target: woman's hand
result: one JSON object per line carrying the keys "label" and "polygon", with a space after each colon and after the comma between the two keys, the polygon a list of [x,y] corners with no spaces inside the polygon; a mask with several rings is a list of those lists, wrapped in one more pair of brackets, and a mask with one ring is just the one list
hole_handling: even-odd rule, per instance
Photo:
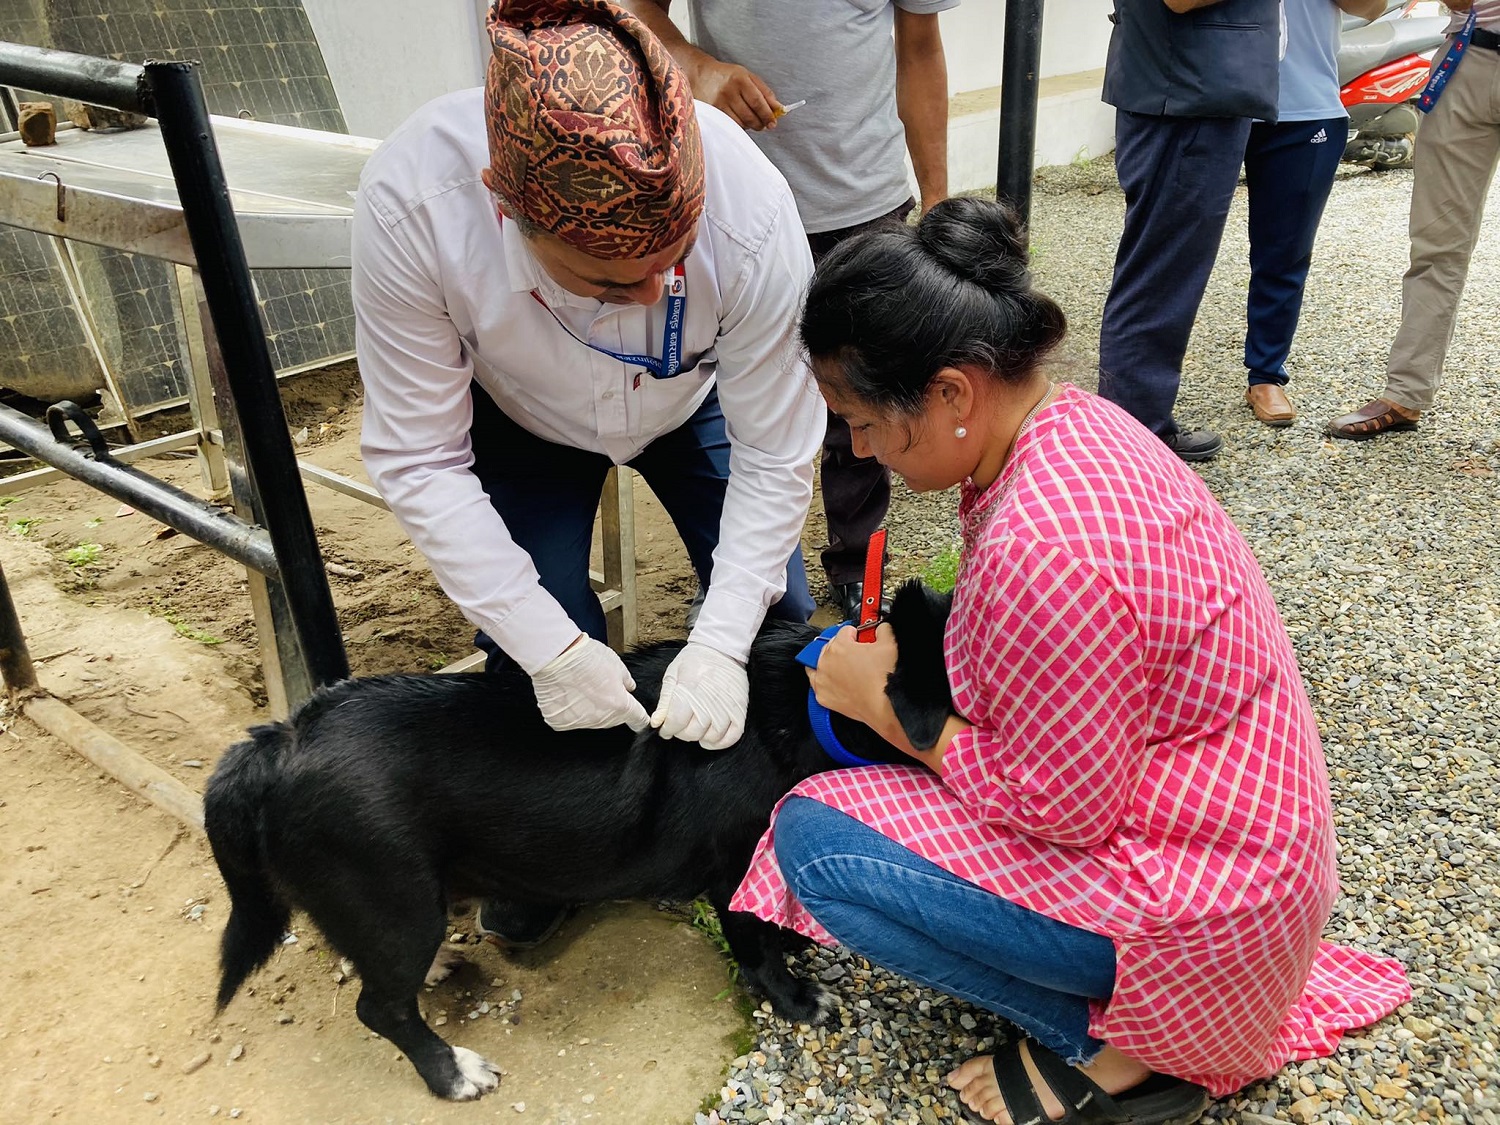
{"label": "woman's hand", "polygon": [[825,646],[816,669],[808,669],[809,680],[819,703],[831,710],[870,727],[887,739],[892,728],[899,731],[900,727],[885,691],[887,680],[897,663],[897,645],[890,625],[880,624],[874,643],[859,643],[854,626],[845,626]]}
{"label": "woman's hand", "polygon": [[940,774],[944,752],[955,735],[971,725],[956,715],[950,717],[934,747],[923,752],[912,746],[886,694],[887,680],[896,667],[898,651],[893,631],[888,624],[880,624],[874,643],[859,643],[854,626],[845,626],[825,646],[816,669],[808,669],[809,680],[819,703],[830,710],[866,725],[892,745]]}

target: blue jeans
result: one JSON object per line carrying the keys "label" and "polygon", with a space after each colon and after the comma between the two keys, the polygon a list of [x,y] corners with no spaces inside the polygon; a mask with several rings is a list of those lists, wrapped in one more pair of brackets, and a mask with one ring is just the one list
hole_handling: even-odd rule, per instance
{"label": "blue jeans", "polygon": [[846,814],[811,799],[794,797],[784,803],[775,822],[775,851],[783,875],[794,894],[823,927],[849,949],[889,970],[1003,1016],[1072,1064],[1091,1060],[1105,1044],[1088,1034],[1089,998],[1107,1000],[1114,989],[1115,959],[1113,941],[1028,910],[948,872]]}
{"label": "blue jeans", "polygon": [[[589,581],[589,558],[594,521],[610,459],[602,454],[569,447],[537,437],[506,416],[480,386],[471,386],[473,470],[514,541],[531,555],[543,588],[555,598],[580,629],[601,642],[606,640],[605,617]],[[729,474],[729,442],[715,389],[687,422],[651,442],[630,464],[645,480],[675,524],[703,586],[711,583],[712,557],[719,540],[720,523]],[[788,561],[786,593],[769,611],[769,616],[806,623],[814,609],[799,546]],[[475,644],[490,655],[486,666],[492,671],[509,661],[490,638],[480,631]]]}

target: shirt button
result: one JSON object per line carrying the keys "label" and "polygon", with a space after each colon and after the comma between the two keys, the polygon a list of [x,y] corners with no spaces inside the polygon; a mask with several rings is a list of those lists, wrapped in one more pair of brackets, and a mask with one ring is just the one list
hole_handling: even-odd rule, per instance
{"label": "shirt button", "polygon": [[615,393],[613,390],[606,390],[601,395],[601,399],[608,400],[613,398]]}

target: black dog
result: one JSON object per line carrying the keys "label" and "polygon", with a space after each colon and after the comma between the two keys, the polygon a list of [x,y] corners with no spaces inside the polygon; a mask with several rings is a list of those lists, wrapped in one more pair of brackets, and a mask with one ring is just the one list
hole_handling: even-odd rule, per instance
{"label": "black dog", "polygon": [[[278,945],[294,908],[301,908],[362,976],[358,1018],[405,1053],[435,1094],[452,1100],[478,1097],[498,1084],[497,1068],[474,1052],[449,1046],[421,1019],[416,999],[443,940],[449,900],[478,896],[557,906],[625,898],[686,901],[706,893],[747,985],[790,1022],[814,1021],[824,1015],[825,995],[818,985],[791,975],[783,957],[783,930],[727,906],[779,799],[803,778],[835,766],[810,732],[805,672],[793,657],[817,632],[810,627],[768,621],[753,643],[749,664],[750,700],[744,737],[718,753],[624,728],[555,732],[542,719],[525,675],[386,676],[344,681],[316,693],[285,722],[262,726],[226,753],[205,789],[205,827],[233,905],[221,946],[220,1010]],[[913,744],[933,745],[951,707],[941,645],[950,600],[911,582],[897,594],[890,616],[901,658],[886,690]],[[664,671],[683,644],[669,641],[626,656],[645,709],[655,707]],[[896,762],[911,760],[867,729],[836,716],[836,731],[846,748],[867,759]]]}

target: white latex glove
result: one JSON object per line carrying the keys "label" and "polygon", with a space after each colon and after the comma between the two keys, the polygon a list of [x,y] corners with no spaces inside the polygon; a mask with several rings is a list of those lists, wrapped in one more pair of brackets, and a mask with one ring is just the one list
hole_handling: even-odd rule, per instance
{"label": "white latex glove", "polygon": [[586,635],[582,636],[532,677],[535,695],[543,717],[550,727],[559,731],[602,728],[625,724],[637,731],[645,729],[650,720],[643,706],[631,693],[636,685],[619,655],[606,645]]}
{"label": "white latex glove", "polygon": [[748,675],[743,663],[704,644],[689,642],[672,662],[664,675],[659,703],[650,721],[663,738],[698,742],[707,750],[723,749],[737,742],[743,733],[748,705]]}

